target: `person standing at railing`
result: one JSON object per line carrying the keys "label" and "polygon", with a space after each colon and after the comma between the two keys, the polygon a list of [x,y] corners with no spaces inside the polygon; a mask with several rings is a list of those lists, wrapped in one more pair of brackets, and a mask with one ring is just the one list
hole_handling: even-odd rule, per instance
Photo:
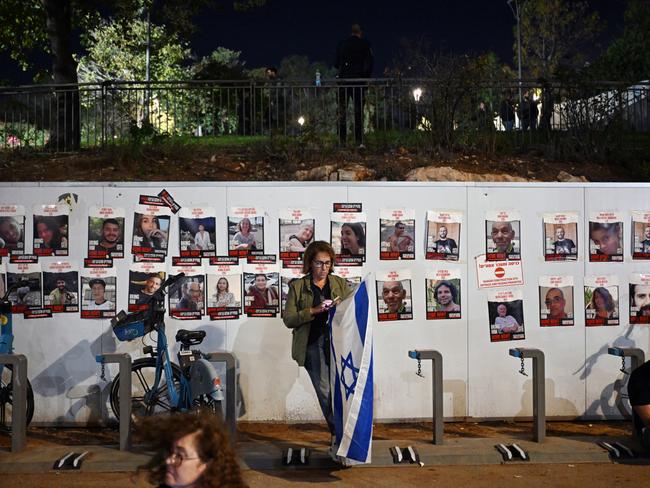
{"label": "person standing at railing", "polygon": [[500,117],[505,130],[509,131],[513,130],[515,122],[515,109],[513,100],[511,92],[507,91],[500,105],[499,114]]}
{"label": "person standing at railing", "polygon": [[[335,66],[338,71],[338,79],[350,79],[371,78],[373,65],[373,54],[369,42],[362,38],[363,34],[359,24],[352,24],[350,37],[339,44],[337,51]],[[356,144],[362,147],[363,137],[363,118],[364,96],[367,89],[364,82],[350,82],[342,81],[338,90],[339,129],[340,143],[345,146],[347,139],[347,108],[349,100],[352,99],[354,108],[354,131]]]}

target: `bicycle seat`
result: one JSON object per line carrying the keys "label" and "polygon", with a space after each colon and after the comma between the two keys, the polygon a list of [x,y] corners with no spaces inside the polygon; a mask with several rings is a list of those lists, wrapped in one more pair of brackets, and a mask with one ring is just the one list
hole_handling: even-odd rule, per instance
{"label": "bicycle seat", "polygon": [[185,346],[196,345],[200,344],[206,336],[206,332],[204,330],[200,330],[192,331],[182,329],[177,331],[177,333],[175,337],[176,341],[181,343]]}

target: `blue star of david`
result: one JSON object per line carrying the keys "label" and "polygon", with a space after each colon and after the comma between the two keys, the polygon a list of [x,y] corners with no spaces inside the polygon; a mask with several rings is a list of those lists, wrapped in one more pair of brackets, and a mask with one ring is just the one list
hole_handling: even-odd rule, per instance
{"label": "blue star of david", "polygon": [[[346,401],[347,401],[350,395],[354,393],[356,386],[359,370],[359,369],[354,366],[351,352],[350,351],[345,359],[342,355],[341,358],[341,368],[340,380],[343,385],[345,389]],[[348,368],[351,372],[352,376],[352,381],[350,385],[346,384],[345,373]]]}

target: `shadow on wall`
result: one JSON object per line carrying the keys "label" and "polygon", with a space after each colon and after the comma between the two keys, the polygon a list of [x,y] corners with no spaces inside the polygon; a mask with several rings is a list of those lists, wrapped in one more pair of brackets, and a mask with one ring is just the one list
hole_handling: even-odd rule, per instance
{"label": "shadow on wall", "polygon": [[[287,419],[286,400],[295,383],[299,378],[299,369],[290,357],[291,335],[290,331],[276,322],[261,323],[264,319],[252,318],[242,322],[238,328],[232,350],[240,364],[244,365],[240,373],[240,391],[243,399],[254,398],[263,405],[264,420]],[[268,366],[265,370],[255,371],[248,368],[254,363],[261,357]],[[285,347],[278,347],[278,343],[283,343]],[[293,366],[283,370],[286,364]],[[249,394],[254,390],[254,395]]]}
{"label": "shadow on wall", "polygon": [[[578,417],[580,414],[576,406],[569,400],[564,398],[556,397],[555,392],[555,382],[551,379],[547,378],[545,382],[546,410],[547,416],[555,416]],[[521,409],[516,415],[516,417],[531,417],[533,414],[533,381],[530,379],[524,382],[521,403]]]}
{"label": "shadow on wall", "polygon": [[[95,360],[96,355],[104,353],[112,353],[116,351],[116,342],[110,327],[94,341],[83,340],[64,353],[54,362],[43,369],[32,381],[34,392],[46,398],[52,398],[59,397],[62,403],[63,398],[74,400],[65,413],[51,420],[56,423],[75,422],[86,422],[90,424],[99,424],[106,418],[103,414],[108,399],[110,382],[112,379],[108,366],[106,370],[106,384],[99,383],[87,384],[89,380],[96,380],[100,373],[100,366]],[[64,411],[66,405],[60,405],[56,407],[51,407],[51,411],[57,412]]]}
{"label": "shadow on wall", "polygon": [[[422,372],[424,378],[417,376],[414,371],[405,372],[400,375],[400,382],[407,385],[408,396],[411,398],[419,399],[420,405],[414,408],[427,412],[422,418],[427,418],[433,415],[432,408],[432,369],[429,361],[422,361]],[[467,386],[466,381],[458,379],[443,379],[443,417],[448,418],[459,418],[467,416]],[[393,391],[387,391],[388,400],[394,402]],[[377,403],[382,398],[375,394],[375,399],[376,410],[378,410]],[[375,382],[375,390],[378,385]]]}
{"label": "shadow on wall", "polygon": [[[629,404],[626,400],[628,395],[623,392],[626,388],[629,375],[626,375],[622,378],[618,378],[603,389],[599,398],[586,407],[585,416],[590,417],[595,417],[613,415],[620,415],[624,418],[629,418],[631,414]],[[586,358],[584,365],[572,374],[580,374],[580,379],[585,380],[591,373],[594,366],[601,357],[611,359],[612,369],[612,378],[617,374],[614,368],[618,369],[620,364],[620,358],[608,355],[608,347],[638,347],[633,339],[628,338],[632,332],[634,326],[630,324],[623,335],[615,339],[612,344],[605,344],[594,353]],[[629,373],[629,359],[627,362]]]}

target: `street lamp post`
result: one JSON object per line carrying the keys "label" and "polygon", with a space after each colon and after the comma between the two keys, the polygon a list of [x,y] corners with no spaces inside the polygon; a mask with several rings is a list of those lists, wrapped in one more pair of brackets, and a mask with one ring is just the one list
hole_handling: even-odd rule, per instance
{"label": "street lamp post", "polygon": [[514,16],[517,23],[517,40],[518,62],[518,91],[519,105],[521,108],[522,100],[522,64],[521,41],[521,7],[520,3],[524,0],[507,0],[507,3],[511,10]]}

